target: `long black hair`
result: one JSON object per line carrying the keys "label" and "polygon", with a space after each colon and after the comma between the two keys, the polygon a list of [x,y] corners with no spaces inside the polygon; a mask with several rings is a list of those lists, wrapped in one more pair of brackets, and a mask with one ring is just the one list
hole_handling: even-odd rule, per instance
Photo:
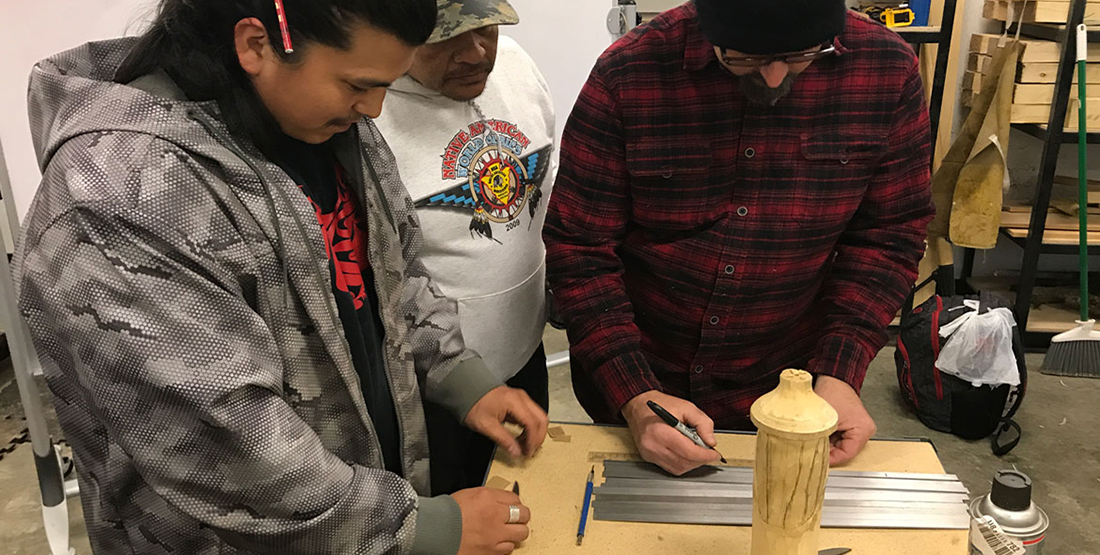
{"label": "long black hair", "polygon": [[227,125],[233,134],[252,142],[269,156],[274,149],[272,142],[280,133],[278,125],[263,105],[237,58],[234,35],[235,26],[242,19],[256,17],[263,23],[278,55],[288,63],[294,63],[311,44],[321,44],[341,49],[351,48],[351,31],[356,24],[365,23],[397,37],[410,46],[418,46],[426,42],[432,33],[436,22],[437,9],[435,0],[283,0],[295,52],[287,55],[281,47],[281,33],[274,0],[161,0],[154,23],[142,36],[116,74],[115,82],[126,83],[159,70],[165,71],[192,101],[217,101]]}

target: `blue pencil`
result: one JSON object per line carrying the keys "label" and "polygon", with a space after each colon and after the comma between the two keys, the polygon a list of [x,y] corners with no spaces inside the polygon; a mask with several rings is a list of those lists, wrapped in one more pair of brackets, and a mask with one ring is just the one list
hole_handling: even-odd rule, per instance
{"label": "blue pencil", "polygon": [[586,523],[593,492],[594,470],[594,466],[593,466],[588,477],[579,525],[576,545],[581,546],[585,533]]}

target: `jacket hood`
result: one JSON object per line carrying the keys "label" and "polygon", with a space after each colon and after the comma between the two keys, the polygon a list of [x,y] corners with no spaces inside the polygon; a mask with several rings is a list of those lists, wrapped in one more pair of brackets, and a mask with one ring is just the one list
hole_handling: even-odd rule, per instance
{"label": "jacket hood", "polygon": [[139,39],[131,37],[90,43],[55,55],[36,64],[31,73],[28,101],[32,136],[40,170],[44,171],[53,155],[68,140],[84,134],[125,131],[149,134],[180,144],[188,144],[187,138],[207,133],[190,114],[199,109],[219,121],[217,105],[213,102],[194,102],[186,100],[183,94],[166,79],[149,79],[148,87],[142,85],[143,78],[132,84],[118,84],[113,81],[115,74]]}

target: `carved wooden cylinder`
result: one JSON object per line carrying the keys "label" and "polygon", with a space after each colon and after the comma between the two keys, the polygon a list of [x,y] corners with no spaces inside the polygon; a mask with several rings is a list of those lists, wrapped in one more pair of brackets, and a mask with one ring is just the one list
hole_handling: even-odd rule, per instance
{"label": "carved wooden cylinder", "polygon": [[782,373],[778,388],[757,400],[751,408],[751,419],[759,429],[754,469],[751,555],[818,555],[818,540],[825,487],[829,469],[829,437],[836,429],[838,418],[836,411],[813,391],[811,374],[798,370],[787,370]]}

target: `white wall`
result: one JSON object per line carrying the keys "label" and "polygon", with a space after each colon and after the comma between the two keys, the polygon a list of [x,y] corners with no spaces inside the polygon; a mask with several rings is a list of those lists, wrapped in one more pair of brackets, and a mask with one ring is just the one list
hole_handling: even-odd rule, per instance
{"label": "white wall", "polygon": [[[89,41],[140,32],[156,4],[156,0],[1,0],[0,6],[0,133],[13,183],[13,196],[20,214],[25,214],[37,188],[40,177],[32,147],[26,105],[27,78],[34,63],[52,54]],[[559,136],[577,95],[597,57],[612,42],[603,22],[612,2],[606,0],[511,0],[523,20],[519,26],[505,28],[505,33],[519,41],[538,63],[552,89],[558,114]]]}
{"label": "white wall", "polygon": [[522,22],[516,26],[502,28],[503,33],[515,39],[533,58],[549,84],[555,103],[559,138],[575,101],[597,58],[612,42],[605,20],[612,5],[611,0],[509,0],[520,16]]}
{"label": "white wall", "polygon": [[26,213],[41,178],[32,148],[26,102],[26,93],[29,75],[34,63],[48,56],[91,40],[103,39],[140,31],[143,23],[155,4],[155,0],[1,0],[0,5],[0,118],[0,140],[3,144],[12,181],[14,199],[21,216]]}

